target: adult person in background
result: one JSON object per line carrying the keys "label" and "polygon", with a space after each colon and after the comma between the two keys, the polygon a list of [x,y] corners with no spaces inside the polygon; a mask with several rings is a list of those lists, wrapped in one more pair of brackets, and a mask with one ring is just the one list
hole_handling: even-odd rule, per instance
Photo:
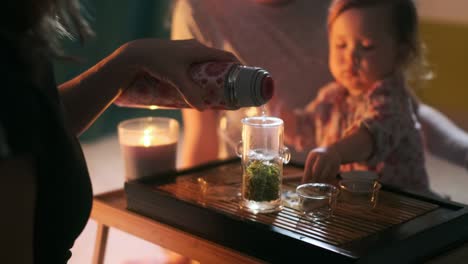
{"label": "adult person in background", "polygon": [[179,87],[179,91],[191,105],[201,105],[201,97],[197,92],[198,88],[187,73],[191,64],[212,60],[237,61],[230,53],[205,47],[194,40],[176,41],[152,39],[135,40],[123,45],[90,69],[73,79],[57,87],[54,80],[52,59],[61,55],[57,44],[59,36],[74,34],[82,40],[91,35],[92,31],[80,15],[79,1],[72,0],[40,1],[9,0],[3,3],[3,15],[0,19],[0,45],[3,56],[0,65],[0,71],[2,83],[0,101],[0,176],[4,187],[0,196],[5,203],[4,209],[9,217],[1,217],[0,230],[3,247],[0,254],[3,263],[66,263],[71,255],[70,249],[87,222],[92,204],[92,189],[85,161],[76,137],[85,130],[122,92],[139,71],[143,70],[157,78],[164,79]]}
{"label": "adult person in background", "polygon": [[[268,104],[271,114],[275,114],[278,104],[284,104],[291,109],[303,107],[310,100],[314,98],[319,87],[332,79],[327,67],[328,58],[326,18],[330,0],[232,0],[177,0],[173,9],[172,26],[172,39],[194,38],[209,46],[233,52],[244,64],[263,67],[271,73],[275,81],[276,100]],[[191,128],[184,133],[183,166],[192,166],[208,161],[235,156],[232,146],[240,139],[240,118],[246,115],[258,113],[255,109],[245,109],[235,112],[206,111],[202,112],[183,109],[184,125]],[[418,113],[422,125],[426,145],[430,152],[455,164],[468,168],[468,134],[459,128],[440,112],[427,105],[420,103]],[[292,156],[294,162],[303,163],[307,153],[295,152]],[[285,129],[288,129],[288,120],[285,120]],[[315,91],[310,87],[316,87]],[[210,142],[209,146],[204,142]]]}

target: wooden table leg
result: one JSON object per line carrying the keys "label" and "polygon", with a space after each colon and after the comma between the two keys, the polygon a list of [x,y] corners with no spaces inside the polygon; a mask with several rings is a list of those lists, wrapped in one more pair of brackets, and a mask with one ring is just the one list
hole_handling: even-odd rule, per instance
{"label": "wooden table leg", "polygon": [[103,264],[104,262],[105,253],[108,235],[109,227],[103,224],[99,223],[98,222],[95,244],[92,263],[95,264]]}

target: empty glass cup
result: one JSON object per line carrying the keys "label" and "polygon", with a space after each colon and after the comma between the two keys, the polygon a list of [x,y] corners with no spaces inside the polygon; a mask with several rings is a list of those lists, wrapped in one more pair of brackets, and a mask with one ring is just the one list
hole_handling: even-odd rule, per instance
{"label": "empty glass cup", "polygon": [[287,147],[284,146],[283,141],[284,128],[283,122],[280,118],[264,116],[256,116],[242,119],[242,141],[238,144],[237,153],[242,159],[243,174],[241,207],[249,211],[256,213],[267,213],[281,210],[282,206],[281,197],[281,192],[283,169],[283,164],[287,164],[290,159],[290,153]]}
{"label": "empty glass cup", "polygon": [[355,179],[351,178],[339,181],[339,187],[341,192],[340,196],[340,200],[349,205],[361,207],[374,208],[377,206],[379,193],[381,188],[381,184],[377,180],[369,179]]}
{"label": "empty glass cup", "polygon": [[334,210],[336,206],[338,194],[339,192],[338,188],[330,184],[324,183],[309,183],[300,185],[296,188],[296,192],[299,197],[299,208],[302,212],[305,217],[311,220],[317,221],[324,220],[332,216]]}

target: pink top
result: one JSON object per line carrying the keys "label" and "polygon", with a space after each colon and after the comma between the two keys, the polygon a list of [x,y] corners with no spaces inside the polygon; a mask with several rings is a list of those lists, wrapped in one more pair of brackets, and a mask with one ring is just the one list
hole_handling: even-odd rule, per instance
{"label": "pink top", "polygon": [[346,164],[341,166],[341,171],[362,170],[376,171],[380,176],[381,182],[403,188],[417,190],[429,190],[428,177],[425,167],[423,148],[423,142],[419,124],[416,118],[413,106],[413,102],[402,77],[392,77],[374,84],[376,85],[363,95],[356,97],[351,96],[345,88],[336,82],[331,83],[322,88],[316,99],[307,106],[304,111],[297,114],[301,117],[301,122],[297,129],[300,136],[315,137],[316,146],[327,146],[339,140],[352,131],[360,127],[367,127],[374,140],[374,152],[367,162]]}

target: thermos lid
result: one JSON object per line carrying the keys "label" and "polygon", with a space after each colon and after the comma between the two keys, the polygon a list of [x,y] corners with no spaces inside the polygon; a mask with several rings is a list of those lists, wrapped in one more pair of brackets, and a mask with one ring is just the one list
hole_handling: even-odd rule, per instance
{"label": "thermos lid", "polygon": [[262,81],[261,94],[262,98],[263,98],[268,101],[269,100],[273,97],[274,93],[274,84],[273,80],[270,75],[265,76]]}
{"label": "thermos lid", "polygon": [[274,93],[274,84],[270,74],[266,70],[257,67],[239,66],[238,72],[236,77],[234,86],[235,96],[237,100],[239,107],[252,106],[259,106],[264,104],[271,99]]}

